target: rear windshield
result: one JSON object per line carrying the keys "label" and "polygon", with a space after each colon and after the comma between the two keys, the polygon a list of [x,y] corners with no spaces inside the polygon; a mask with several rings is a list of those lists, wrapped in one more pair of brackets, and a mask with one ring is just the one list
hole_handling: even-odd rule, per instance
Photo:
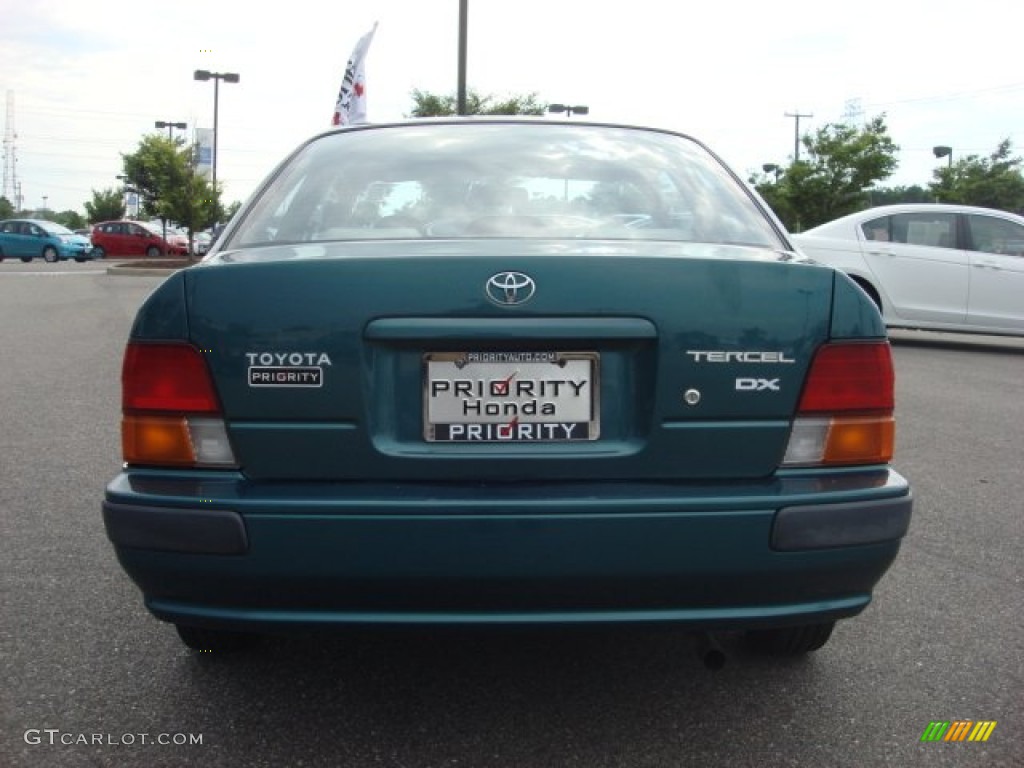
{"label": "rear windshield", "polygon": [[244,212],[225,247],[378,239],[530,237],[669,240],[779,247],[778,234],[742,184],[699,144],[679,135],[636,129],[587,125],[461,122],[377,127],[326,134],[305,145],[284,165]]}

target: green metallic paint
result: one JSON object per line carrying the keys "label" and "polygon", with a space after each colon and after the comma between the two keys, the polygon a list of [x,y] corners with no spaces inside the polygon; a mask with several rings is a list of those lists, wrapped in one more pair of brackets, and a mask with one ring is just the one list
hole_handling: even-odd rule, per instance
{"label": "green metallic paint", "polygon": [[137,340],[164,341],[187,341],[189,337],[189,328],[187,315],[188,307],[185,300],[185,270],[172,274],[150,294],[139,310],[130,333],[131,338]]}
{"label": "green metallic paint", "polygon": [[846,275],[837,271],[834,276],[834,293],[831,330],[831,336],[835,339],[885,338],[887,334],[884,323],[874,303],[856,283]]}
{"label": "green metallic paint", "polygon": [[[777,470],[812,353],[831,338],[885,337],[879,316],[862,291],[830,270],[780,254],[750,249],[675,243],[487,243],[490,255],[481,257],[478,242],[421,242],[268,247],[253,257],[227,252],[169,278],[146,302],[132,330],[132,338],[159,341],[187,340],[206,352],[241,468],[237,471],[126,469],[107,485],[106,500],[144,516],[147,508],[236,512],[244,523],[248,551],[243,555],[201,555],[114,547],[121,564],[144,592],[149,610],[162,619],[204,626],[259,629],[298,625],[676,622],[694,629],[744,629],[820,622],[855,615],[869,603],[872,588],[896,556],[900,541],[812,551],[773,552],[768,542],[778,508],[866,503],[909,497],[909,484],[889,467]],[[601,353],[602,441],[569,445],[438,445],[422,441],[422,359],[424,352],[548,347]],[[323,388],[259,391],[247,385],[248,352],[327,353]],[[487,277],[505,269],[528,272],[539,284],[535,299],[519,307],[495,307],[483,293]],[[769,351],[794,362],[743,364],[695,359],[693,350]],[[779,388],[751,398],[736,390],[737,377],[778,379]],[[700,403],[688,406],[680,395],[687,389],[701,390]]]}
{"label": "green metallic paint", "polygon": [[[566,242],[519,242],[505,254],[483,257],[467,242],[414,241],[386,247],[377,242],[314,247],[319,258],[293,258],[314,246],[270,249],[278,257],[228,264],[228,257],[185,273],[192,342],[207,352],[239,461],[251,476],[265,479],[456,478],[638,478],[762,477],[778,467],[806,369],[815,349],[829,337],[833,277],[830,270],[748,248],[645,242],[584,247],[582,255],[566,254]],[[598,352],[601,356],[601,440],[593,445],[427,445],[422,438],[422,384],[424,352],[483,350],[555,349]],[[291,351],[329,355],[320,388],[252,388],[247,382],[247,353]],[[494,306],[484,295],[487,278],[502,270],[523,271],[539,286],[532,301],[517,307]],[[688,351],[777,351],[793,362],[738,365],[699,362]],[[737,392],[740,377],[778,380],[778,391]],[[687,405],[682,395],[689,388],[703,393],[699,404]],[[749,426],[750,438],[736,441],[734,423]]]}

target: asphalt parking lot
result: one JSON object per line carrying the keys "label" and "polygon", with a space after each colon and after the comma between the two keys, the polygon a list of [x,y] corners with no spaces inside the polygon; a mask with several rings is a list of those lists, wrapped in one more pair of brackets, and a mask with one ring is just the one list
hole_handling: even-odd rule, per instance
{"label": "asphalt parking lot", "polygon": [[[692,637],[672,631],[362,632],[346,636],[313,634],[269,638],[254,651],[235,656],[207,657],[184,650],[171,627],[150,617],[105,540],[99,507],[105,482],[119,469],[119,359],[136,308],[161,277],[112,275],[99,263],[49,265],[0,263],[0,578],[0,766],[318,766],[659,768],[673,766],[1016,766],[1024,764],[1024,496],[1020,493],[1024,448],[1024,339],[893,332],[897,379],[897,468],[914,483],[915,516],[899,557],[862,617],[840,624],[829,646],[805,660],[782,662],[754,655],[726,636],[727,664],[719,672],[703,668]],[[921,742],[930,722],[996,721],[988,742]]]}

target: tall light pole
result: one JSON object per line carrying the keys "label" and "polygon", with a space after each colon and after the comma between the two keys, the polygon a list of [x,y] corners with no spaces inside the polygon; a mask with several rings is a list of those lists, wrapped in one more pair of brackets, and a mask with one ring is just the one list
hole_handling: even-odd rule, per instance
{"label": "tall light pole", "polygon": [[948,158],[947,168],[951,168],[953,156],[953,147],[940,145],[933,147],[933,153],[936,158],[940,160],[943,156]]}
{"label": "tall light pole", "polygon": [[[933,146],[933,154],[936,159],[947,158],[947,178],[940,180],[944,183],[952,183],[952,171],[953,147],[945,145]],[[940,202],[940,198],[936,194],[935,202]]]}
{"label": "tall light pole", "polygon": [[548,104],[548,113],[564,113],[568,116],[574,114],[581,115],[585,115],[589,114],[589,107],[585,105],[574,105],[572,106],[558,103]]}
{"label": "tall light pole", "polygon": [[467,56],[468,0],[460,0],[459,9],[458,56],[456,102],[456,114],[463,117],[466,113],[467,105],[466,70]]}
{"label": "tall light pole", "polygon": [[[585,105],[569,105],[558,103],[553,103],[548,105],[548,113],[565,113],[568,118],[574,114],[581,115],[585,115],[589,114],[589,107]],[[568,174],[564,181],[564,199],[568,204],[569,183]]]}
{"label": "tall light pole", "polygon": [[187,129],[187,124],[183,122],[155,121],[155,127],[159,129],[167,128],[168,132],[168,138],[173,140],[172,130],[176,128],[183,131]]}
{"label": "tall light pole", "polygon": [[194,79],[200,81],[206,81],[213,79],[215,84],[214,107],[213,140],[212,175],[212,183],[215,200],[219,201],[219,196],[217,188],[218,130],[218,116],[219,82],[222,80],[228,83],[239,83],[240,75],[236,73],[217,73],[204,70],[194,70]]}

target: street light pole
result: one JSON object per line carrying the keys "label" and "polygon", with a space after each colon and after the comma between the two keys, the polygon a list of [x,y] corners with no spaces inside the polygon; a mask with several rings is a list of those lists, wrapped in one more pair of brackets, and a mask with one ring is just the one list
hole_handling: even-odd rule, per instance
{"label": "street light pole", "polygon": [[194,79],[200,81],[207,81],[213,78],[215,86],[214,103],[213,142],[212,173],[212,183],[215,200],[219,203],[219,195],[217,187],[218,134],[219,84],[221,80],[230,83],[237,83],[241,80],[239,73],[217,73],[204,70],[194,70]]}
{"label": "street light pole", "polygon": [[467,54],[468,0],[460,0],[459,13],[458,56],[457,79],[456,114],[463,117],[466,113],[467,105],[466,70]]}
{"label": "street light pole", "polygon": [[585,105],[574,105],[572,106],[559,103],[549,104],[548,113],[564,113],[568,116],[574,114],[581,115],[585,115],[589,114],[589,107]]}
{"label": "street light pole", "polygon": [[933,147],[933,153],[936,158],[940,159],[943,157],[947,157],[947,167],[951,168],[953,156],[953,149],[949,146],[940,145]]}
{"label": "street light pole", "polygon": [[172,130],[176,128],[180,130],[187,130],[187,124],[184,122],[156,121],[154,126],[159,129],[167,128],[168,132],[168,139],[173,140]]}
{"label": "street light pole", "polygon": [[761,166],[765,173],[773,173],[775,184],[778,184],[780,175],[783,169],[778,164],[772,163],[765,163]]}
{"label": "street light pole", "polygon": [[[940,179],[944,183],[948,182],[952,184],[952,162],[953,148],[950,146],[943,145],[933,146],[933,154],[938,160],[945,156],[947,159],[947,179]],[[937,194],[936,198],[936,202],[939,202],[939,198]]]}
{"label": "street light pole", "polygon": [[[585,105],[569,105],[558,103],[553,103],[548,105],[548,113],[565,113],[568,118],[574,114],[581,115],[585,115],[589,114],[589,107]],[[564,181],[564,199],[568,204],[569,196],[569,180],[567,176]]]}

